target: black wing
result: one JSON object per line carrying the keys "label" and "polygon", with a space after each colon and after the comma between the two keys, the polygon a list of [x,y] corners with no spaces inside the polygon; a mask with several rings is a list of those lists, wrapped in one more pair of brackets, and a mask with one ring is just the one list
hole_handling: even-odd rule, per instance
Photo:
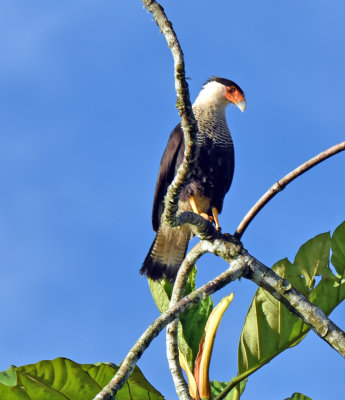
{"label": "black wing", "polygon": [[165,150],[161,160],[159,172],[156,185],[152,213],[152,224],[154,231],[158,231],[160,223],[161,216],[164,210],[164,199],[168,187],[174,178],[178,168],[183,161],[185,144],[184,146],[184,135],[180,124],[178,124],[172,132],[170,136]]}
{"label": "black wing", "polygon": [[226,194],[229,190],[231,185],[234,173],[235,162],[234,157],[234,150],[232,145],[230,149],[225,150],[221,150],[217,155],[217,161],[219,172],[216,182],[216,186],[217,190],[213,199],[213,205],[218,209],[219,213],[222,211],[223,205],[223,201]]}

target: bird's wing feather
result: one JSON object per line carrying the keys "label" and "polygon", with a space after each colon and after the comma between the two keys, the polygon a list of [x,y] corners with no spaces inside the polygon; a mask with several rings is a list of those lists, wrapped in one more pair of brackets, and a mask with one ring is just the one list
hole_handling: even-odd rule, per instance
{"label": "bird's wing feather", "polygon": [[230,187],[232,182],[234,172],[234,168],[235,164],[233,146],[231,148],[225,151],[221,151],[217,156],[217,162],[219,169],[217,176],[216,182],[216,186],[217,190],[214,196],[213,203],[220,213],[222,211],[223,203],[224,198]]}
{"label": "bird's wing feather", "polygon": [[157,180],[153,205],[152,214],[152,224],[154,231],[158,231],[160,223],[161,216],[164,210],[164,198],[166,194],[168,186],[170,185],[176,174],[178,167],[182,163],[184,155],[184,135],[180,124],[178,124],[172,132],[170,136],[165,150],[161,160],[159,172]]}

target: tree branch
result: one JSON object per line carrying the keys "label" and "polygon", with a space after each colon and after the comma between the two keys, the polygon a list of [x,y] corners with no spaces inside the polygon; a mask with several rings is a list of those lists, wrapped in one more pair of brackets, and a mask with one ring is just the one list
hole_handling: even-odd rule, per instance
{"label": "tree branch", "polygon": [[[179,41],[171,23],[168,19],[164,11],[163,7],[153,0],[143,0],[144,4],[153,15],[157,24],[164,35],[174,58],[175,88],[177,96],[176,106],[179,111],[181,118],[181,124],[184,135],[185,148],[184,159],[168,189],[165,199],[165,209],[162,218],[171,226],[177,227],[183,223],[177,216],[178,204],[183,182],[189,177],[194,165],[197,151],[197,134],[198,130],[197,123],[194,116],[190,99],[189,90],[185,77],[184,56]],[[177,393],[180,399],[190,400],[188,388],[178,361],[177,329],[178,325],[178,321],[174,321],[168,326],[167,333],[167,354],[170,368]],[[172,300],[171,307],[177,302]]]}
{"label": "tree branch", "polygon": [[178,334],[178,324],[180,320],[176,319],[167,326],[166,337],[167,360],[168,360],[170,372],[172,376],[175,388],[177,395],[180,400],[192,400],[189,391],[188,385],[183,375],[182,369],[179,362]]}
{"label": "tree branch", "polygon": [[261,210],[277,193],[281,191],[291,182],[299,176],[328,158],[340,152],[345,150],[345,142],[343,142],[333,146],[307,161],[275,183],[257,202],[250,210],[243,219],[239,225],[236,231],[235,236],[240,239],[248,226],[254,218]]}
{"label": "tree branch", "polygon": [[176,106],[181,117],[181,125],[184,133],[185,149],[184,158],[183,162],[179,168],[173,181],[169,186],[165,200],[165,208],[163,217],[170,226],[179,226],[176,216],[178,209],[178,202],[183,183],[189,176],[193,168],[196,156],[197,148],[197,137],[198,127],[194,116],[190,99],[188,84],[185,78],[184,56],[179,42],[171,22],[168,19],[164,11],[163,7],[153,0],[142,0],[144,4],[151,13],[164,36],[172,53],[174,60],[175,86],[177,97]]}
{"label": "tree branch", "polygon": [[[178,397],[182,399],[190,400],[189,389],[183,375],[179,360],[179,353],[177,336],[178,332],[178,319],[169,324],[167,328],[166,339],[167,355],[169,366],[174,382]],[[187,255],[184,260],[179,269],[174,285],[169,307],[173,307],[181,298],[183,294],[190,272],[198,259],[207,252],[205,246],[203,246],[203,242],[199,242]],[[189,213],[193,218],[193,213]]]}

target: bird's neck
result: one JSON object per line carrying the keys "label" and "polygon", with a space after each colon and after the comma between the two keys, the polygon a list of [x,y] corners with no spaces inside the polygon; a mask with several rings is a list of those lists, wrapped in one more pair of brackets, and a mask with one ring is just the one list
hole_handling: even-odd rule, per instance
{"label": "bird's neck", "polygon": [[229,129],[226,120],[225,111],[226,103],[224,106],[217,104],[203,103],[199,102],[195,102],[193,106],[193,111],[196,119],[198,123],[198,128],[199,132],[198,139],[200,145],[206,138],[210,138],[214,142],[224,147],[228,147],[232,145],[232,142]]}

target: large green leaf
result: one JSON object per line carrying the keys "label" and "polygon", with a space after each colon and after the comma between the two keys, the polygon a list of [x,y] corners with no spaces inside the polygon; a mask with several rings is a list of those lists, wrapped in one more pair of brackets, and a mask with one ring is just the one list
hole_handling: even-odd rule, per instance
{"label": "large green leaf", "polygon": [[[119,368],[113,364],[107,363],[91,364],[78,364],[66,358],[56,358],[58,359],[41,361],[37,363],[19,367],[11,367],[6,371],[0,373],[0,399],[8,400],[91,400],[112,378]],[[148,383],[138,367],[137,366],[124,387],[117,393],[117,400],[136,400],[153,399],[158,400],[163,399],[162,395]]]}
{"label": "large green leaf", "polygon": [[[197,305],[180,315],[180,319],[178,341],[179,347],[186,359],[191,370],[193,372],[195,359],[198,352],[201,339],[204,333],[204,329],[208,318],[213,308],[213,302],[211,297],[209,296]],[[172,284],[164,279],[160,281],[153,281],[149,279],[149,286],[153,297],[160,312],[164,312],[169,306],[172,290]],[[195,266],[190,274],[185,290],[185,296],[196,289],[195,281],[197,270]]]}
{"label": "large green leaf", "polygon": [[287,400],[312,400],[311,398],[300,393],[294,393],[291,397],[284,399]]}
{"label": "large green leaf", "polygon": [[[345,222],[336,229],[331,240],[329,233],[320,234],[303,245],[299,250],[292,264],[287,258],[277,262],[272,268],[277,274],[286,279],[312,302],[319,307],[328,315],[345,297],[344,273],[345,267]],[[238,353],[238,376],[231,380],[232,385],[248,376],[267,363],[273,358],[286,349],[296,345],[304,338],[309,329],[301,320],[290,312],[285,306],[266,291],[259,287],[250,306],[240,338]],[[329,266],[330,250],[331,244],[333,252],[332,259],[338,275],[333,274]]]}

